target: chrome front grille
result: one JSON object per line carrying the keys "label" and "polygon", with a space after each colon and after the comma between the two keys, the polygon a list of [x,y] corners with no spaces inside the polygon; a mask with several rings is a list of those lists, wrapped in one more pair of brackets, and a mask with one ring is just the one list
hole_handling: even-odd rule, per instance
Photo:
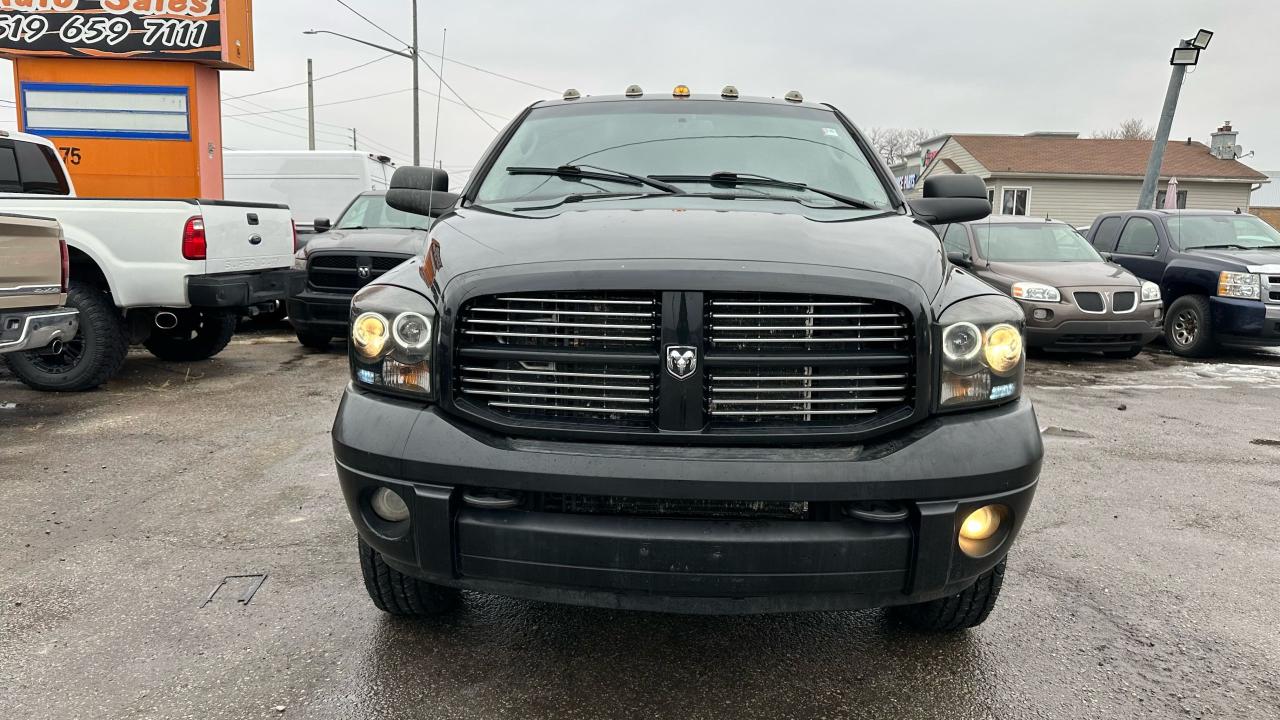
{"label": "chrome front grille", "polygon": [[908,319],[902,308],[889,302],[797,295],[753,295],[710,299],[706,327],[711,349],[752,350],[812,349],[826,351],[901,345],[910,339]]}
{"label": "chrome front grille", "polygon": [[[557,429],[575,425],[585,434],[622,430],[662,438],[665,432],[679,432],[683,443],[701,435],[709,440],[777,431],[799,437],[810,427],[823,433],[863,434],[913,418],[920,402],[914,318],[904,305],[885,300],[801,294],[756,293],[587,291],[496,294],[465,301],[452,324],[454,343],[446,404],[507,429]],[[672,351],[697,358],[692,366],[673,364]]]}
{"label": "chrome front grille", "polygon": [[909,372],[878,372],[871,368],[843,367],[801,367],[738,371],[730,370],[709,375],[707,411],[711,416],[734,419],[787,418],[804,421],[841,416],[852,418],[879,414],[889,408],[906,406],[912,393],[911,376]]}
{"label": "chrome front grille", "polygon": [[1263,275],[1264,283],[1264,290],[1268,302],[1273,303],[1280,303],[1280,274]]}
{"label": "chrome front grille", "polygon": [[504,346],[558,347],[580,349],[648,349],[657,345],[658,302],[652,295],[605,293],[590,297],[552,293],[533,295],[505,295],[485,298],[468,306],[462,317],[462,333],[477,342],[489,341]]}
{"label": "chrome front grille", "polygon": [[651,369],[637,366],[519,361],[491,361],[462,364],[457,374],[462,395],[491,409],[514,416],[605,421],[622,424],[647,423],[654,411],[655,377]]}
{"label": "chrome front grille", "polygon": [[459,358],[455,373],[457,393],[465,400],[504,416],[540,421],[602,423],[619,426],[648,426],[654,413],[656,393],[656,363],[635,362],[635,353],[656,357],[660,303],[655,293],[597,293],[514,294],[483,297],[465,305],[459,319]]}

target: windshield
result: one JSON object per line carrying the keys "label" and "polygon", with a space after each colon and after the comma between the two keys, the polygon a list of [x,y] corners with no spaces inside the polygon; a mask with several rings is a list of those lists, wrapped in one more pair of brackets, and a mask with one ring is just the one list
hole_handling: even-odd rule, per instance
{"label": "windshield", "polygon": [[357,197],[343,215],[335,228],[340,229],[375,228],[424,229],[429,227],[431,218],[394,209],[387,205],[384,195],[362,195]]}
{"label": "windshield", "polygon": [[1167,220],[1170,236],[1174,245],[1182,250],[1187,250],[1205,247],[1236,247],[1248,249],[1263,248],[1280,248],[1280,232],[1255,216],[1247,215],[1200,215],[1171,217]]}
{"label": "windshield", "polygon": [[990,262],[1101,262],[1102,258],[1075,229],[1064,223],[1001,223],[977,224],[972,226],[981,256]]}
{"label": "windshield", "polygon": [[[476,199],[481,204],[553,199],[576,193],[629,192],[628,186],[605,180],[560,175],[509,173],[508,168],[553,168],[589,165],[644,177],[659,176],[688,193],[717,193],[798,198],[817,207],[856,207],[802,188],[752,184],[712,184],[708,177],[714,173],[751,174],[812,187],[861,200],[880,208],[891,209],[891,199],[869,160],[833,112],[816,108],[733,101],[672,100],[603,102],[562,105],[535,109],[514,133],[480,187]],[[654,191],[637,185],[636,193]]]}

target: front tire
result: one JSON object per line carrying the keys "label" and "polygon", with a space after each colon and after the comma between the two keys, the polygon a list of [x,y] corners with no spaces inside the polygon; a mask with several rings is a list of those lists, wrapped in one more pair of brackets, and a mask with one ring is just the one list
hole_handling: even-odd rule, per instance
{"label": "front tire", "polygon": [[66,306],[79,311],[79,331],[75,337],[62,343],[57,353],[48,348],[6,355],[5,360],[10,369],[21,382],[36,390],[52,392],[80,392],[95,389],[105,383],[119,371],[128,353],[129,343],[124,320],[107,293],[94,286],[73,281],[70,285]]}
{"label": "front tire", "polygon": [[456,589],[429,583],[401,573],[387,565],[380,554],[361,540],[357,540],[362,573],[367,592],[377,608],[389,614],[403,616],[432,616],[446,613],[456,608],[460,600],[460,592]]}
{"label": "front tire", "polygon": [[994,607],[1001,591],[1007,560],[1003,559],[993,569],[980,576],[973,586],[957,594],[927,602],[891,608],[891,613],[901,621],[918,630],[934,633],[946,633],[976,627],[985,621]]}
{"label": "front tire", "polygon": [[1206,296],[1188,295],[1180,298],[1171,305],[1165,323],[1165,333],[1166,343],[1172,351],[1180,356],[1201,358],[1211,356],[1217,347],[1213,334],[1212,320],[1210,304]]}
{"label": "front tire", "polygon": [[174,362],[195,362],[212,358],[224,350],[236,332],[237,318],[235,313],[224,310],[209,309],[205,310],[189,310],[178,313],[179,321],[177,327],[169,330],[156,329],[143,344],[158,359]]}

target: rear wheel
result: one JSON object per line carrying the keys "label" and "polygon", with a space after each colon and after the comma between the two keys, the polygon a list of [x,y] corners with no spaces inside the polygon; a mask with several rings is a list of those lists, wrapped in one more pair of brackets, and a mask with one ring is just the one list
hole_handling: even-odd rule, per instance
{"label": "rear wheel", "polygon": [[447,613],[458,606],[461,593],[456,589],[429,583],[401,573],[387,565],[380,554],[360,539],[358,545],[362,574],[367,591],[375,606],[382,611],[395,615],[410,616],[429,616]]}
{"label": "rear wheel", "polygon": [[1165,323],[1166,343],[1175,354],[1190,357],[1207,357],[1215,351],[1216,343],[1214,339],[1210,306],[1208,299],[1202,296],[1190,295],[1179,298],[1173,303],[1169,310]]}
{"label": "rear wheel", "polygon": [[891,614],[912,627],[928,632],[952,632],[978,626],[986,620],[995,605],[1000,593],[1007,561],[1002,559],[993,569],[980,576],[973,586],[954,595],[927,602],[891,608]]}
{"label": "rear wheel", "polygon": [[144,344],[151,353],[162,360],[177,362],[194,362],[208,359],[215,356],[225,348],[235,334],[237,323],[237,315],[230,311],[217,309],[177,311],[178,326],[167,330],[155,329]]}
{"label": "rear wheel", "polygon": [[66,307],[79,310],[79,331],[74,338],[46,348],[3,356],[9,368],[23,383],[36,390],[55,392],[78,392],[94,389],[105,383],[119,371],[127,355],[129,345],[124,320],[107,293],[93,286],[73,281],[70,286]]}
{"label": "rear wheel", "polygon": [[324,351],[328,349],[332,341],[332,337],[326,334],[315,333],[311,332],[296,331],[297,338],[300,344],[307,348],[320,351]]}

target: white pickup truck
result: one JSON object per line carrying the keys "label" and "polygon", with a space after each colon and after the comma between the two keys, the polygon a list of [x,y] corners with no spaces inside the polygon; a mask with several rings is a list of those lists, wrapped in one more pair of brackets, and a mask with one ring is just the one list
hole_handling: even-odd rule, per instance
{"label": "white pickup truck", "polygon": [[296,239],[289,209],[283,205],[180,199],[78,199],[58,152],[50,140],[29,134],[0,131],[0,212],[54,218],[60,221],[69,250],[70,280],[67,306],[79,310],[79,336],[52,349],[5,355],[5,360],[17,377],[33,388],[52,391],[81,391],[101,386],[121,368],[130,344],[141,344],[161,360],[200,361],[221,353],[234,334],[239,316],[273,308],[286,297]]}

